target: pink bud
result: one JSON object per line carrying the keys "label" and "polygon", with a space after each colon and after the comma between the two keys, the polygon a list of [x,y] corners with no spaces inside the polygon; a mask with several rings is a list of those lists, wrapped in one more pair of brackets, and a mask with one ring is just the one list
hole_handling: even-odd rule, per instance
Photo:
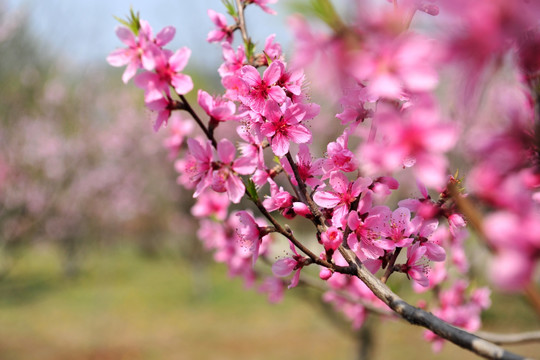
{"label": "pink bud", "polygon": [[331,270],[327,268],[321,268],[319,276],[322,280],[328,280],[332,275],[333,274]]}

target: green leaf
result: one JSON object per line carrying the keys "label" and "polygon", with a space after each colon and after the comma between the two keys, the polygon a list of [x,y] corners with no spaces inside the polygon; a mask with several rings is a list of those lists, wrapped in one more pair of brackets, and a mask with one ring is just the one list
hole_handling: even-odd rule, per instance
{"label": "green leaf", "polygon": [[341,31],[345,26],[341,18],[335,9],[331,1],[329,0],[310,0],[308,3],[304,2],[292,2],[291,7],[294,11],[310,16],[316,17],[320,19],[324,22],[335,31]]}
{"label": "green leaf", "polygon": [[131,7],[130,9],[130,13],[126,18],[125,20],[115,16],[114,17],[116,20],[129,29],[130,29],[137,37],[140,29],[140,17],[139,12],[135,13]]}
{"label": "green leaf", "polygon": [[312,7],[316,15],[329,26],[334,30],[337,31],[341,30],[344,26],[343,22],[338,14],[335,9],[331,1],[329,0],[311,0]]}
{"label": "green leaf", "polygon": [[248,39],[246,43],[245,41],[246,56],[249,62],[252,59],[255,51],[255,44],[250,40],[252,39]]}
{"label": "green leaf", "polygon": [[245,183],[246,190],[248,194],[253,201],[259,201],[259,197],[257,192],[255,184],[251,178],[250,177],[247,181],[246,185]]}
{"label": "green leaf", "polygon": [[228,14],[233,17],[235,18],[237,17],[237,13],[235,7],[231,1],[229,0],[222,0],[222,2],[226,9]]}

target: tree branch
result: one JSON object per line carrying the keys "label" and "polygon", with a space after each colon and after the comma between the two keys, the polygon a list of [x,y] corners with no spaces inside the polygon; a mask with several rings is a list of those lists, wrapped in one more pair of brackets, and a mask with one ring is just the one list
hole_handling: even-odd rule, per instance
{"label": "tree branch", "polygon": [[525,359],[524,357],[518,355],[507,351],[477,336],[455,327],[438,318],[432,314],[411,305],[406,302],[393,292],[377,278],[367,270],[350,249],[340,246],[339,250],[345,259],[351,266],[356,265],[356,274],[374,294],[405,320],[412,324],[421,326],[433,332],[439,336],[463,348],[471,351],[482,357],[490,359],[502,359],[506,360]]}

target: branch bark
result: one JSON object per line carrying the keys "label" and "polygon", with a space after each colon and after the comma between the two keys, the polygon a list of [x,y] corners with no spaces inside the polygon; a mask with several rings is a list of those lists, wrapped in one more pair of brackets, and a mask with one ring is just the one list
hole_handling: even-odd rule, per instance
{"label": "branch bark", "polygon": [[339,250],[345,259],[351,266],[356,265],[356,274],[374,294],[405,320],[412,324],[421,326],[433,332],[439,336],[463,348],[471,351],[478,355],[488,359],[499,359],[510,360],[525,359],[524,357],[505,350],[494,344],[466,331],[457,328],[443,321],[432,314],[411,305],[406,302],[393,292],[377,278],[367,270],[350,249],[340,246]]}

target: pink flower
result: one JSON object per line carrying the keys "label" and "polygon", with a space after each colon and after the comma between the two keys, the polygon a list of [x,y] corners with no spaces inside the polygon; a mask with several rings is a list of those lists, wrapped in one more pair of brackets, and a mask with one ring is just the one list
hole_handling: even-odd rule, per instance
{"label": "pink flower", "polygon": [[415,231],[416,225],[410,221],[411,215],[409,209],[400,207],[392,212],[391,216],[385,223],[381,231],[381,235],[383,238],[377,243],[380,247],[386,250],[391,251],[398,247],[408,247],[414,240],[411,236],[414,231]]}
{"label": "pink flower", "polygon": [[490,268],[491,278],[494,283],[499,287],[508,291],[517,291],[524,288],[530,281],[535,267],[535,262],[540,252],[540,211],[537,210],[525,216],[505,211],[499,211],[487,217],[484,222],[484,230],[490,242],[496,248],[496,255],[492,261]]}
{"label": "pink flower", "polygon": [[426,267],[428,266],[421,262],[422,255],[423,257],[426,252],[426,247],[422,247],[415,244],[407,249],[407,262],[402,267],[402,271],[406,273],[408,277],[412,278],[415,281],[421,286],[426,287],[429,285],[429,281],[426,275]]}
{"label": "pink flower", "polygon": [[311,132],[303,125],[299,124],[298,115],[292,109],[292,107],[288,107],[283,111],[275,101],[268,101],[264,110],[264,115],[267,121],[261,127],[261,133],[270,138],[271,147],[275,155],[280,157],[285,155],[289,150],[289,142],[300,143],[308,143],[311,139]]}
{"label": "pink flower", "polygon": [[227,24],[226,17],[222,14],[218,13],[212,9],[208,9],[207,13],[210,18],[217,28],[209,33],[207,37],[207,42],[218,42],[224,39],[227,43],[231,43],[233,38],[233,34],[231,28]]}
{"label": "pink flower", "polygon": [[170,98],[166,97],[161,97],[161,98],[146,103],[147,108],[152,111],[157,111],[157,115],[154,124],[153,128],[156,132],[160,129],[163,124],[167,125],[167,124],[172,112],[171,109],[171,102]]}
{"label": "pink flower", "polygon": [[369,165],[375,169],[383,172],[392,171],[406,167],[412,167],[419,180],[429,186],[440,187],[444,185],[447,179],[446,171],[447,161],[443,154],[452,148],[457,140],[457,129],[455,125],[441,121],[437,109],[431,104],[432,99],[424,99],[399,113],[394,108],[384,106],[380,104],[375,115],[374,121],[376,125],[377,137],[372,141],[367,141],[361,146],[360,151]]}
{"label": "pink flower", "polygon": [[187,140],[189,151],[189,156],[186,157],[185,170],[187,174],[189,174],[191,182],[196,184],[196,190],[193,197],[198,197],[206,187],[210,185],[212,181],[212,164],[213,156],[212,147],[210,141],[202,142],[190,138]]}
{"label": "pink flower", "polygon": [[271,303],[279,303],[283,299],[284,291],[284,285],[282,280],[274,277],[266,277],[258,289],[261,292],[268,294],[268,301]]}
{"label": "pink flower", "polygon": [[326,173],[323,177],[324,180],[329,177],[335,171],[351,172],[356,170],[357,166],[355,162],[355,156],[348,148],[348,143],[349,133],[345,130],[344,133],[334,142],[329,143],[327,147],[327,152],[326,159],[323,163],[323,168]]}
{"label": "pink flower", "polygon": [[438,219],[430,219],[428,220],[424,220],[422,224],[418,233],[419,239],[419,244],[424,247],[426,247],[426,251],[425,255],[429,260],[439,262],[446,260],[446,254],[445,249],[435,242],[429,239],[436,230],[438,226]]}
{"label": "pink flower", "polygon": [[128,48],[118,49],[112,52],[107,58],[107,62],[111,65],[117,67],[128,65],[125,70],[122,76],[123,83],[127,83],[136,74],[137,70],[142,67],[141,56],[144,52],[140,42],[130,30],[122,26],[116,28],[116,33],[118,37],[124,44],[128,45]]}
{"label": "pink flower", "polygon": [[248,253],[252,255],[252,265],[254,266],[257,259],[259,255],[259,250],[261,235],[260,229],[258,225],[252,215],[246,211],[238,211],[235,215],[239,218],[239,222],[236,228],[236,232],[240,241],[240,246]]}
{"label": "pink flower", "polygon": [[173,87],[179,95],[183,95],[189,92],[193,87],[193,83],[190,76],[180,73],[187,63],[191,53],[190,49],[183,47],[173,54],[163,51],[154,51],[153,55],[155,63],[155,72],[151,72],[147,71],[139,74],[135,79],[135,84],[139,87],[145,90],[145,102],[148,103],[163,98],[163,94],[169,96],[169,86]]}
{"label": "pink flower", "polygon": [[350,182],[344,174],[340,172],[334,172],[330,179],[330,184],[335,192],[325,191],[318,191],[314,194],[313,199],[317,205],[329,209],[333,209],[333,213],[332,222],[334,227],[343,227],[346,225],[347,217],[350,205],[364,191],[365,191],[372,181],[368,178],[357,178],[354,182]]}
{"label": "pink flower", "polygon": [[190,134],[193,130],[193,122],[189,120],[184,120],[182,116],[177,112],[172,114],[170,124],[168,129],[169,135],[164,142],[164,146],[169,149],[169,157],[174,158],[178,155],[181,147],[184,143],[185,137]]}
{"label": "pink flower", "polygon": [[306,258],[305,258],[298,254],[295,248],[294,244],[290,243],[290,247],[294,254],[292,257],[277,260],[272,266],[272,271],[275,276],[281,277],[285,277],[291,274],[295,270],[296,270],[295,274],[292,279],[290,284],[288,287],[289,289],[297,286],[299,281],[300,272],[303,267],[305,263]]}
{"label": "pink flower", "polygon": [[236,108],[235,104],[231,101],[225,101],[220,97],[213,97],[209,94],[202,90],[198,90],[198,102],[202,109],[214,120],[219,121],[235,120],[237,118],[235,116]]}
{"label": "pink flower", "polygon": [[278,0],[242,0],[247,4],[255,4],[261,7],[261,9],[269,14],[274,15],[276,14],[276,12],[268,7],[267,4],[273,4],[277,3]]}
{"label": "pink flower", "polygon": [[218,68],[218,72],[222,78],[229,75],[234,75],[238,73],[247,61],[244,50],[243,46],[239,45],[236,54],[232,47],[229,43],[225,42],[222,45],[222,51],[225,62]]}
{"label": "pink flower", "polygon": [[293,204],[293,198],[290,193],[284,190],[283,187],[279,187],[273,180],[269,179],[268,178],[268,182],[270,182],[270,186],[271,196],[267,198],[263,201],[263,206],[270,212],[277,210],[284,210],[290,208]]}
{"label": "pink flower", "polygon": [[369,95],[366,88],[357,85],[346,90],[340,101],[343,107],[343,112],[335,116],[340,119],[342,125],[350,125],[353,130],[356,126],[367,118],[373,116],[373,111],[369,109],[366,109],[365,104],[369,102],[373,102],[377,100],[377,98]]}
{"label": "pink flower", "polygon": [[343,238],[343,232],[337,228],[335,227],[329,227],[326,232],[322,233],[321,236],[321,240],[324,247],[326,251],[330,250],[335,251],[341,245]]}
{"label": "pink flower", "polygon": [[231,100],[235,101],[239,101],[244,96],[249,93],[249,86],[240,76],[234,75],[227,75],[222,78],[222,85],[226,90],[225,97]]}
{"label": "pink flower", "polygon": [[233,144],[227,139],[222,139],[217,146],[217,151],[219,163],[215,165],[220,167],[212,172],[212,189],[217,192],[227,192],[230,200],[234,203],[238,203],[244,195],[245,187],[241,179],[236,174],[248,175],[254,172],[256,167],[255,159],[244,157],[234,159],[236,150]]}
{"label": "pink flower", "polygon": [[157,34],[155,39],[152,38],[152,30],[148,22],[141,20],[139,34],[137,38],[130,30],[125,27],[121,26],[116,29],[116,33],[118,37],[129,48],[118,49],[113,52],[106,58],[110,65],[118,67],[119,66],[128,65],[122,76],[122,80],[126,83],[136,74],[137,69],[142,68],[150,71],[154,69],[155,65],[153,57],[153,45],[160,47],[164,46],[171,41],[175,33],[175,28],[171,26],[166,27]]}
{"label": "pink flower", "polygon": [[[276,35],[272,34],[267,37],[265,41],[264,52],[266,56],[265,57],[265,61],[267,55],[271,60],[272,61],[280,60],[282,56],[282,52],[281,45],[278,43],[274,43],[274,40]],[[266,60],[264,64],[268,65]]]}
{"label": "pink flower", "polygon": [[282,103],[285,99],[286,95],[284,91],[280,86],[276,86],[277,81],[281,78],[285,68],[283,63],[280,61],[274,61],[264,72],[262,78],[257,70],[253,66],[247,65],[242,68],[241,77],[248,85],[250,89],[249,93],[240,97],[241,101],[248,106],[254,111],[261,114],[265,108],[265,101],[269,98],[278,103]]}
{"label": "pink flower", "polygon": [[222,221],[225,220],[227,216],[227,212],[230,202],[227,195],[215,192],[208,190],[203,191],[197,199],[197,201],[191,210],[191,214],[196,217],[201,218],[205,218],[214,217],[217,219]]}
{"label": "pink flower", "polygon": [[435,58],[437,51],[436,44],[421,36],[408,34],[397,38],[381,37],[371,38],[372,42],[368,42],[356,56],[352,64],[352,72],[360,82],[368,82],[367,88],[370,95],[381,97],[400,98],[404,90],[415,92],[423,92],[433,90],[437,84],[438,78],[435,66]]}
{"label": "pink flower", "polygon": [[386,217],[385,215],[391,211],[387,208],[382,206],[371,209],[369,215],[363,220],[358,216],[358,212],[354,211],[351,212],[348,217],[348,226],[352,231],[347,240],[349,246],[357,255],[361,261],[365,261],[367,259],[377,259],[384,255],[384,250],[378,246],[377,241],[380,237],[380,231],[384,224]]}

